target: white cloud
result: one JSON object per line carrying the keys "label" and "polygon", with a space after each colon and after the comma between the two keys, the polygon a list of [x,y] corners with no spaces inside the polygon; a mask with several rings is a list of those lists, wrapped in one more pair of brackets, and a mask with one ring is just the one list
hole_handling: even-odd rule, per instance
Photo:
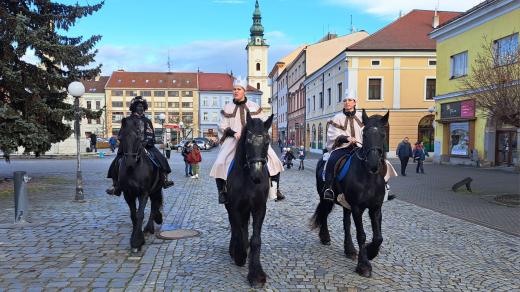
{"label": "white cloud", "polygon": [[390,1],[386,0],[373,0],[369,1],[363,0],[323,0],[327,3],[336,5],[352,7],[353,6],[358,6],[366,12],[380,17],[389,18],[394,18],[398,16],[400,11],[404,14],[414,9],[423,9],[434,10],[438,2],[438,9],[442,11],[465,11],[483,1],[481,0],[423,0],[419,1],[409,0],[394,0]]}
{"label": "white cloud", "polygon": [[[188,44],[170,47],[132,46],[124,46],[104,45],[99,47],[99,51],[96,57],[97,62],[103,64],[102,71],[102,75],[109,75],[113,71],[120,69],[127,71],[153,71],[164,72],[168,70],[167,62],[169,53],[173,71],[181,72],[194,72],[198,69],[205,72],[228,72],[232,71],[236,75],[247,76],[247,54],[245,48],[247,44],[247,39],[235,39],[233,40],[204,40],[194,41]],[[288,42],[288,39],[283,32],[274,31],[266,33],[266,37],[271,36],[268,40],[270,46],[269,51],[269,61],[270,65],[269,70],[276,61],[298,46]]]}

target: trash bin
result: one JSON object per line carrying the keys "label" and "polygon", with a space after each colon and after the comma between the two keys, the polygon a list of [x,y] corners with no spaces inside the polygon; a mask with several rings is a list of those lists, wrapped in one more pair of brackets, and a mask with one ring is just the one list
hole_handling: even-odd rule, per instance
{"label": "trash bin", "polygon": [[167,159],[170,159],[171,151],[170,149],[166,149],[165,152]]}

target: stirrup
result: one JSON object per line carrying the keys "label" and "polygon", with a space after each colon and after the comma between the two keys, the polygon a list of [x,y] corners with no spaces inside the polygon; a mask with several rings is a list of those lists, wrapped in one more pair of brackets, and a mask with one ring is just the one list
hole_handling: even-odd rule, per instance
{"label": "stirrup", "polygon": [[325,190],[323,194],[323,199],[325,200],[334,201],[334,193],[332,189],[330,188],[329,188]]}

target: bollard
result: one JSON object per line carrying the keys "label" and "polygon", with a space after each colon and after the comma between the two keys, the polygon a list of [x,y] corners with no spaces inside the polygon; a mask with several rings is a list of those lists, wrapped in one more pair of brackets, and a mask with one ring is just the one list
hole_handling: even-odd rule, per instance
{"label": "bollard", "polygon": [[14,171],[14,188],[15,194],[14,198],[15,202],[15,223],[26,223],[28,205],[27,192],[27,182],[31,179],[27,176],[25,171]]}

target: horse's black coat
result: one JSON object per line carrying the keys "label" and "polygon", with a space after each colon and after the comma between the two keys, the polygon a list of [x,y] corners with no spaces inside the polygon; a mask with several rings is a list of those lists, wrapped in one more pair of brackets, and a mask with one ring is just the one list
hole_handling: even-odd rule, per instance
{"label": "horse's black coat", "polygon": [[[356,250],[353,244],[350,232],[350,215],[352,214],[356,228],[357,241],[359,248],[358,261],[356,272],[365,277],[370,277],[372,269],[370,261],[377,256],[380,246],[383,241],[381,230],[381,222],[382,218],[381,207],[383,203],[385,192],[384,170],[385,166],[384,144],[386,135],[385,127],[388,122],[389,112],[385,116],[375,115],[368,117],[363,109],[363,146],[353,154],[350,169],[342,181],[333,184],[335,194],[344,193],[347,201],[351,207],[351,211],[343,207],[344,241],[344,251],[346,256],[352,259],[356,259]],[[321,174],[325,163],[320,159],[316,169],[317,190],[320,197],[320,202],[311,220],[312,228],[320,228],[319,235],[322,244],[330,245],[330,236],[327,224],[327,218],[335,203],[323,199],[323,183]],[[373,232],[373,238],[371,243],[365,244],[366,236],[363,228],[362,215],[368,208]]]}
{"label": "horse's black coat", "polygon": [[[129,207],[133,227],[130,242],[131,247],[133,251],[140,250],[145,241],[144,234],[142,229],[144,217],[144,211],[149,197],[151,201],[151,208],[150,217],[145,227],[144,231],[152,234],[155,232],[154,223],[161,224],[163,219],[160,209],[163,202],[163,197],[159,169],[155,167],[147,156],[143,141],[144,134],[140,130],[144,128],[138,124],[143,121],[133,119],[125,119],[121,132],[121,146],[124,154],[119,167],[119,184],[124,194],[124,197]],[[140,203],[137,210],[136,200]]]}
{"label": "horse's black coat", "polygon": [[[267,153],[270,141],[270,137],[268,132],[272,122],[272,116],[265,122],[259,119],[252,119],[248,111],[246,125],[241,133],[234,159],[234,165],[228,176],[227,184],[228,194],[228,202],[226,206],[231,227],[231,237],[229,247],[229,252],[235,263],[240,266],[244,265],[248,256],[247,252],[248,244],[250,248],[248,280],[252,286],[263,286],[266,281],[266,275],[262,268],[260,261],[261,237],[261,230],[266,211],[266,204],[270,185],[269,174],[267,168]],[[253,234],[249,242],[248,233],[249,219],[252,215],[253,221]]]}

